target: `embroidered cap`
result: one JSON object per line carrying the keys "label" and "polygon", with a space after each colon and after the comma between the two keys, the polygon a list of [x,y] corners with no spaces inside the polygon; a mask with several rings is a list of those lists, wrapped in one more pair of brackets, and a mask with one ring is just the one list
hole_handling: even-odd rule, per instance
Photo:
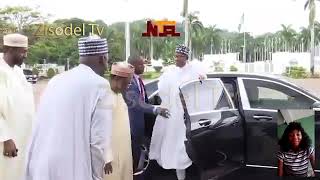
{"label": "embroidered cap", "polygon": [[189,56],[189,48],[184,45],[181,44],[177,46],[176,49],[176,53],[180,53],[185,55],[188,56]]}
{"label": "embroidered cap", "polygon": [[100,38],[100,37],[96,35],[91,35],[93,36],[84,37],[79,39],[78,43],[79,53],[80,56],[87,56],[102,55],[108,53],[108,47],[107,40],[104,38]]}
{"label": "embroidered cap", "polygon": [[122,77],[131,77],[133,75],[134,71],[134,66],[131,65],[127,63],[121,62],[115,62],[117,63],[113,63],[111,69],[111,74],[114,75]]}

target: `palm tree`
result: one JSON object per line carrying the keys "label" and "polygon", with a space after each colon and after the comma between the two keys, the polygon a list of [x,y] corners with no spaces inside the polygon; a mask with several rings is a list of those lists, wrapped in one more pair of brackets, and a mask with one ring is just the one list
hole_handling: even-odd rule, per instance
{"label": "palm tree", "polygon": [[305,11],[308,7],[309,11],[309,27],[311,32],[310,35],[311,33],[310,39],[311,37],[310,44],[311,51],[310,60],[310,70],[312,75],[314,75],[314,50],[315,40],[314,36],[315,30],[314,32],[315,24],[316,7],[315,2],[317,0],[307,0],[304,7]]}
{"label": "palm tree", "polygon": [[219,34],[222,31],[218,29],[217,30],[216,25],[214,25],[204,29],[206,34],[206,40],[209,41],[204,44],[209,45],[210,43],[210,53],[212,54],[214,49],[217,49],[217,46],[221,38]]}
{"label": "palm tree", "polygon": [[199,12],[195,11],[197,12],[193,12],[189,14],[188,14],[189,32],[188,45],[191,52],[190,58],[191,57],[193,56],[193,52],[192,41],[194,41],[195,38],[199,37],[200,33],[202,32],[204,27],[202,23],[197,15]]}
{"label": "palm tree", "polygon": [[141,32],[143,32],[145,27],[145,22],[144,20],[140,20],[132,23],[131,24],[130,30],[131,38],[131,45],[132,49],[131,50],[130,49],[131,53],[140,55],[144,57],[152,56],[150,54],[150,38],[141,37]]}
{"label": "palm tree", "polygon": [[211,43],[207,42],[207,36],[205,32],[200,32],[202,33],[199,33],[197,37],[193,37],[192,39],[193,49],[193,57],[200,58],[200,57],[205,51],[206,47],[210,47],[208,45]]}
{"label": "palm tree", "polygon": [[310,44],[310,35],[311,37],[310,30],[308,28],[302,27],[298,37],[298,42],[301,43],[302,48],[301,46],[301,48],[303,52],[306,51],[308,51],[308,47]]}
{"label": "palm tree", "polygon": [[315,41],[315,45],[319,45],[320,39],[320,23],[317,21],[315,21],[314,26],[314,32],[315,36],[314,34]]}
{"label": "palm tree", "polygon": [[294,29],[292,29],[291,25],[287,25],[287,26],[283,24],[281,24],[282,28],[282,29],[279,33],[280,36],[283,41],[284,49],[286,52],[288,49],[288,47],[290,47],[294,45],[297,33],[296,32]]}

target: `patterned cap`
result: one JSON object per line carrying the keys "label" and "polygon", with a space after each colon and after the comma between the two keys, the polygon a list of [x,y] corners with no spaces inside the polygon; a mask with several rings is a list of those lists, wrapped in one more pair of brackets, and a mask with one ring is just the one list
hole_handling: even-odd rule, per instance
{"label": "patterned cap", "polygon": [[185,55],[188,56],[189,56],[189,48],[184,45],[181,45],[181,44],[177,46],[176,49],[176,53],[180,53]]}
{"label": "patterned cap", "polygon": [[114,75],[122,77],[131,77],[133,75],[134,71],[134,67],[131,65],[127,63],[121,62],[116,62],[114,63],[113,64],[111,70],[111,74]]}
{"label": "patterned cap", "polygon": [[84,37],[79,39],[78,43],[79,53],[80,56],[89,56],[100,55],[108,53],[108,46],[107,41],[105,38],[101,39],[100,37],[96,35],[91,35],[93,36]]}

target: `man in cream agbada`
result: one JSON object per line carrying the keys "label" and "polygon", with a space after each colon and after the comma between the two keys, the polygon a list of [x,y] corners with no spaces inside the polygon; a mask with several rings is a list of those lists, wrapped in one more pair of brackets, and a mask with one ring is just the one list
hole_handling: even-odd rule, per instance
{"label": "man in cream agbada", "polygon": [[27,82],[22,70],[19,66],[23,63],[27,56],[28,38],[20,34],[8,34],[3,37],[3,52],[4,50],[3,58],[0,57],[0,154],[0,180],[21,180],[23,173],[24,165],[25,161],[26,147],[27,142],[31,134],[32,126],[32,121],[34,113],[34,101],[33,92],[31,84]]}

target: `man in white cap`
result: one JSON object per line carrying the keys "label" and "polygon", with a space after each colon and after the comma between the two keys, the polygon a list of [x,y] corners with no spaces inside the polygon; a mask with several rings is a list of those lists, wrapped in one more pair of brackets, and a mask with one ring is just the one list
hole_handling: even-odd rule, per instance
{"label": "man in white cap", "polygon": [[178,180],[183,180],[186,178],[185,171],[192,163],[187,154],[184,143],[186,139],[186,128],[184,122],[184,113],[179,96],[179,87],[182,83],[200,78],[201,79],[205,78],[206,73],[201,67],[194,64],[188,63],[189,48],[183,45],[178,45],[176,49],[176,66],[168,70],[159,78],[158,87],[159,94],[162,101],[161,106],[169,109],[171,114],[168,120],[164,120],[162,116],[157,116],[153,131],[150,149],[150,159],[153,159],[157,161],[159,165],[165,169],[176,169],[176,172]]}
{"label": "man in white cap", "polygon": [[103,179],[104,170],[109,173],[111,172],[110,161],[113,159],[110,156],[107,162],[105,156],[105,150],[110,146],[112,121],[112,92],[108,81],[102,77],[107,67],[108,56],[108,48],[106,39],[102,39],[97,36],[91,36],[78,39],[78,43],[80,59],[80,65],[68,71],[56,76],[50,80],[45,91],[42,96],[36,116],[35,121],[35,125],[27,155],[26,174],[25,180],[99,180]]}
{"label": "man in white cap", "polygon": [[32,121],[34,113],[34,103],[33,90],[31,84],[27,82],[22,69],[19,67],[27,57],[28,39],[26,36],[19,34],[8,34],[3,37],[3,60],[0,56],[0,154],[0,180],[19,180],[22,178],[25,159],[26,147],[27,142],[32,130]]}
{"label": "man in white cap", "polygon": [[117,62],[112,65],[111,72],[110,82],[111,88],[114,93],[113,114],[112,140],[112,147],[107,152],[107,160],[111,154],[113,158],[112,164],[113,170],[112,174],[105,176],[105,180],[133,180],[132,160],[131,145],[131,140],[130,125],[128,113],[128,108],[124,100],[122,95],[128,87],[133,75],[134,71],[134,67],[129,64],[121,62]]}

